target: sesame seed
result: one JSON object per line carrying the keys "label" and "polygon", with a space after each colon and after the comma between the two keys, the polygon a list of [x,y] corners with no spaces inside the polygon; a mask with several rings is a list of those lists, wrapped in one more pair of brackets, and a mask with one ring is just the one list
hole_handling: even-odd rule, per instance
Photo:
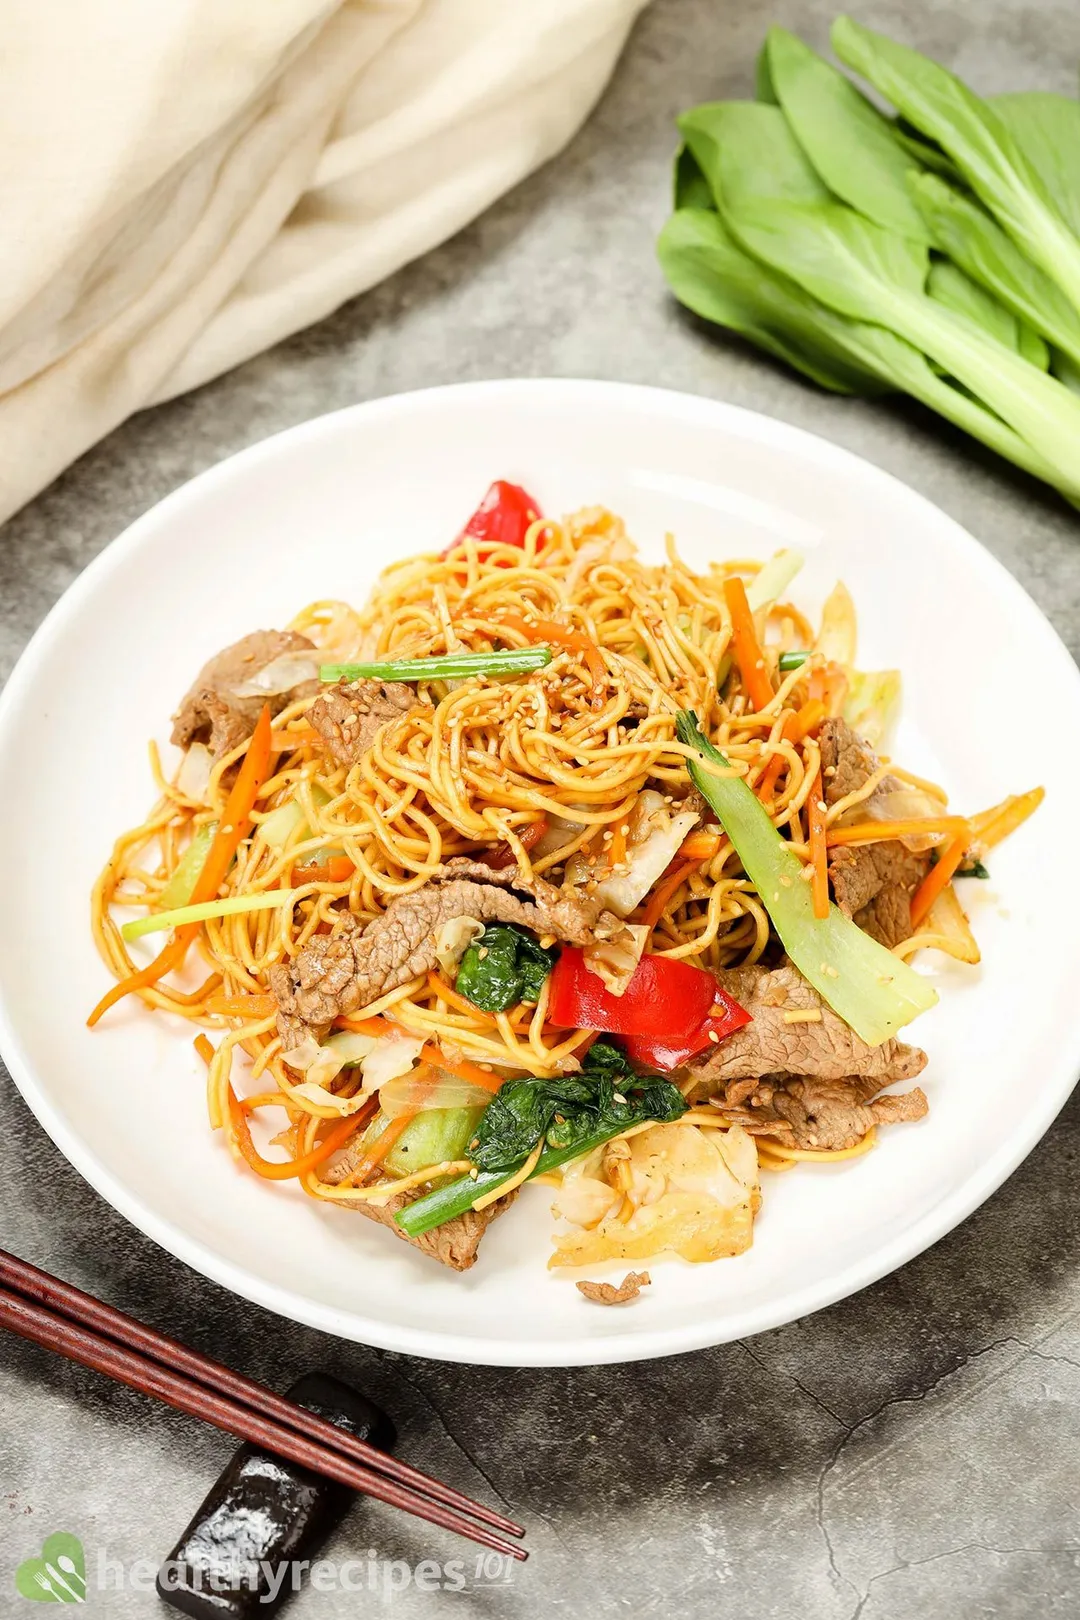
{"label": "sesame seed", "polygon": [[719,1044],[720,1037],[716,1031],[710,1029],[709,1034],[709,1040],[715,1044]]}

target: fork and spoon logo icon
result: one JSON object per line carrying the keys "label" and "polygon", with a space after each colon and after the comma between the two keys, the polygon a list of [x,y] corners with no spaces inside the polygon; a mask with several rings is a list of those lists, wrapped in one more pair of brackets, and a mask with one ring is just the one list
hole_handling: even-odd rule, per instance
{"label": "fork and spoon logo icon", "polygon": [[40,1554],[24,1561],[16,1571],[16,1588],[22,1596],[34,1601],[61,1603],[82,1603],[86,1601],[85,1557],[81,1541],[70,1533],[61,1532],[50,1535],[45,1541]]}

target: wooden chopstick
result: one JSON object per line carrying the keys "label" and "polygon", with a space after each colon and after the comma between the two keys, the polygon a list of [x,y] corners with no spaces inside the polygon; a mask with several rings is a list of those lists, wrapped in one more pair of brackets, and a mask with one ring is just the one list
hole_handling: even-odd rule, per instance
{"label": "wooden chopstick", "polygon": [[325,1420],[139,1322],[0,1249],[0,1282],[14,1286],[0,1286],[0,1326],[206,1421],[425,1520],[453,1530],[493,1550],[521,1560],[528,1556],[523,1548],[504,1541],[486,1526],[494,1525],[515,1536],[523,1533],[520,1527],[437,1480],[371,1446]]}

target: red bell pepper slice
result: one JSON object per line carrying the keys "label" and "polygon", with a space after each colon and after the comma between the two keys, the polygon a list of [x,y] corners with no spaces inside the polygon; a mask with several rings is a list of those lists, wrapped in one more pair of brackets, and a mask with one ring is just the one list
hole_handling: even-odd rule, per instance
{"label": "red bell pepper slice", "polygon": [[676,1068],[711,1045],[751,1021],[751,1015],[721,989],[713,975],[682,960],[652,955],[643,956],[623,995],[616,998],[586,964],[582,950],[564,946],[551,974],[548,1015],[553,1024],[567,1028],[588,1028],[621,1036],[630,1060],[666,1070]]}
{"label": "red bell pepper slice", "polygon": [[[465,525],[462,534],[501,545],[522,547],[529,527],[542,516],[538,503],[522,486],[498,479],[491,484],[479,506]],[[443,555],[447,555],[458,542],[454,541]]]}

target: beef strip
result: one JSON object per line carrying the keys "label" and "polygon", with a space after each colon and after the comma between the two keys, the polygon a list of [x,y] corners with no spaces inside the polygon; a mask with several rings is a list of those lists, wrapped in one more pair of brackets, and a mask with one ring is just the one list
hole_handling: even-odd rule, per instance
{"label": "beef strip", "polygon": [[[393,1195],[382,1205],[344,1199],[327,1201],[358,1212],[388,1227],[399,1237],[417,1248],[423,1253],[456,1271],[466,1271],[475,1263],[480,1242],[490,1224],[508,1209],[518,1194],[516,1189],[480,1211],[471,1210],[426,1233],[413,1237],[404,1232],[394,1218],[399,1211],[426,1194],[427,1188],[419,1188]],[[321,1173],[327,1182],[338,1183],[352,1173],[362,1150],[357,1142]]]}
{"label": "beef strip", "polygon": [[197,740],[208,745],[215,760],[236,748],[252,734],[263,706],[268,702],[274,715],[289,704],[318,690],[318,680],[302,682],[286,692],[239,698],[233,689],[250,681],[254,675],[285,653],[315,652],[314,644],[304,635],[291,631],[257,630],[220,652],[203,666],[173,718],[172,743],[184,749]]}
{"label": "beef strip", "polygon": [[337,763],[349,766],[357,764],[371,747],[377,732],[387,722],[398,718],[420,702],[415,687],[399,682],[384,682],[376,680],[359,680],[351,683],[341,683],[323,691],[308,713],[308,721],[322,736],[331,755]]}
{"label": "beef strip", "polygon": [[278,1027],[286,1052],[310,1034],[321,1040],[337,1017],[349,1015],[435,966],[437,937],[442,924],[465,915],[486,922],[510,922],[580,947],[588,946],[598,932],[611,931],[613,939],[628,931],[620,920],[603,911],[596,900],[563,893],[539,877],[523,880],[514,867],[499,871],[480,862],[458,859],[448,862],[424,887],[395,899],[383,914],[364,926],[350,912],[343,915],[335,933],[312,937],[291,963],[272,968],[269,981],[279,1007]]}
{"label": "beef strip", "polygon": [[855,1146],[874,1125],[921,1119],[928,1111],[927,1099],[919,1086],[905,1093],[874,1096],[879,1083],[854,1077],[826,1080],[813,1077],[776,1075],[761,1083],[746,1106],[731,1106],[722,1098],[713,1099],[726,1119],[759,1136],[772,1137],[800,1149],[837,1150]]}
{"label": "beef strip", "polygon": [[[869,845],[834,848],[830,854],[829,873],[837,906],[870,935],[890,948],[911,936],[910,897],[930,866],[930,855],[912,853],[898,840]],[[824,801],[830,806],[863,786],[879,765],[869,746],[853,732],[844,720],[836,718],[824,721],[820,735]],[[899,780],[886,776],[869,799],[900,788]]]}
{"label": "beef strip", "polygon": [[[744,1082],[778,1074],[806,1076],[822,1080],[843,1080],[854,1077],[873,1082],[872,1094],[890,1084],[915,1077],[926,1066],[926,1054],[919,1049],[893,1039],[871,1048],[827,1004],[792,965],[770,970],[755,966],[722,971],[716,975],[724,988],[751,1014],[752,1022],[731,1034],[690,1067],[697,1080],[690,1099],[715,1093],[732,1082]],[[784,1012],[815,1011],[820,1017],[812,1022],[786,1022]],[[737,1101],[750,1094],[744,1085],[732,1098]]]}

